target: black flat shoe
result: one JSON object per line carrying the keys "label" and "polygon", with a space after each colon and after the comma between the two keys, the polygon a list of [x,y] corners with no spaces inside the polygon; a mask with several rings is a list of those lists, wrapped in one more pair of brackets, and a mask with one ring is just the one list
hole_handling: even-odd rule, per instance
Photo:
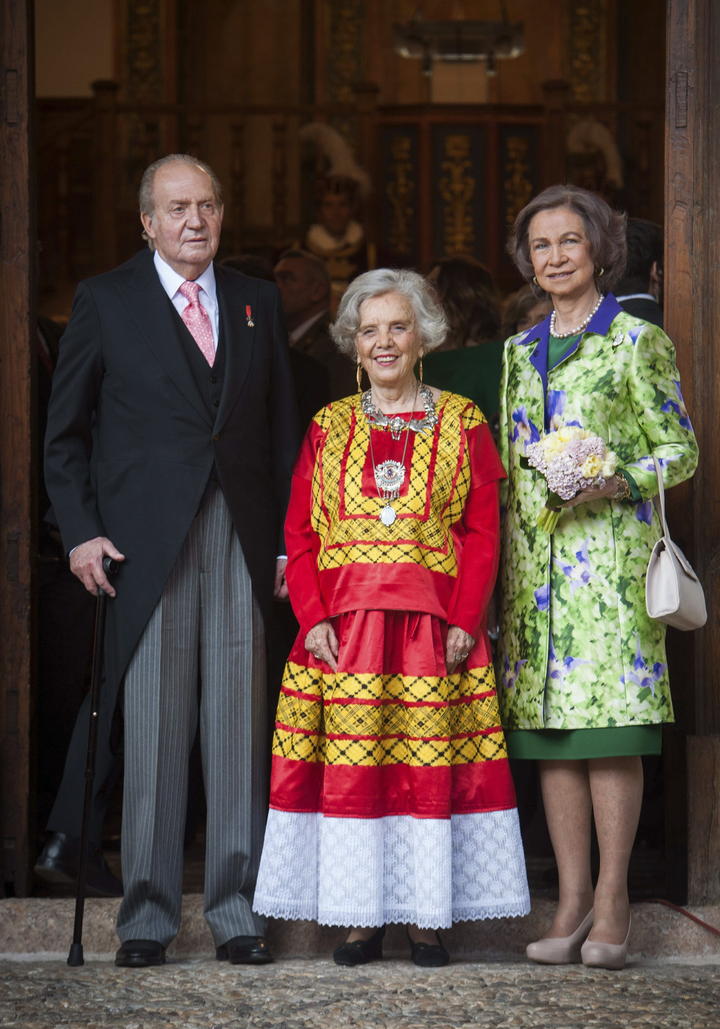
{"label": "black flat shoe", "polygon": [[413,941],[408,931],[408,938],[411,948],[411,959],[416,966],[421,967],[442,967],[448,964],[450,959],[449,953],[443,945],[440,938],[439,933],[436,933],[438,942],[434,944]]}
{"label": "black flat shoe", "polygon": [[157,941],[140,939],[138,940],[129,940],[122,943],[116,954],[115,965],[119,967],[144,967],[161,965],[165,963],[165,947]]}
{"label": "black flat shoe", "polygon": [[216,948],[216,959],[220,961],[227,960],[232,964],[247,964],[258,965],[272,963],[274,958],[264,938],[251,936],[238,936],[232,938]]}
{"label": "black flat shoe", "polygon": [[354,966],[367,963],[382,958],[382,943],[385,932],[385,926],[381,926],[369,939],[344,943],[333,951],[333,958],[336,964],[343,966]]}

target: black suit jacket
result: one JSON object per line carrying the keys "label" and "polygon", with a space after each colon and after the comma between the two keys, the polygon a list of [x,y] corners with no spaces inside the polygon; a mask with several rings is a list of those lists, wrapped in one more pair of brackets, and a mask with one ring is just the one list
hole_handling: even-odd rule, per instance
{"label": "black suit jacket", "polygon": [[46,483],[67,551],[94,536],[107,536],[127,558],[116,578],[117,598],[109,603],[104,654],[107,687],[114,692],[161,592],[198,509],[214,465],[240,540],[257,597],[266,614],[270,610],[275,563],[297,439],[297,422],[284,325],[276,286],[217,265],[215,269],[225,361],[224,383],[218,411],[211,414],[198,389],[177,334],[183,325],[162,287],[148,249],[114,270],[79,284],[70,321],[62,339],[49,408],[46,441]]}
{"label": "black suit jacket", "polygon": [[629,313],[653,324],[663,328],[663,311],[659,304],[654,300],[643,297],[632,297],[618,301],[621,307]]}
{"label": "black suit jacket", "polygon": [[330,316],[325,315],[311,326],[292,346],[298,352],[312,357],[326,369],[329,379],[329,393],[324,403],[341,399],[356,391],[355,367],[353,362],[338,350],[330,334]]}

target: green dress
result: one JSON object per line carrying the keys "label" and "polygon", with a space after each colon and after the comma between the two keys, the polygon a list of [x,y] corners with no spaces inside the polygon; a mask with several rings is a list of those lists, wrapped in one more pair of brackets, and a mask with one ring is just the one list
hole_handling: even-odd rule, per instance
{"label": "green dress", "polygon": [[479,407],[492,427],[498,414],[503,345],[501,341],[490,341],[462,348],[431,352],[423,357],[424,379],[429,385],[467,397]]}
{"label": "green dress", "polygon": [[[682,397],[672,343],[660,329],[623,312],[612,295],[607,297],[572,351],[548,370],[549,320],[506,342],[500,402],[500,450],[509,476],[504,501],[501,625],[498,666],[503,718],[512,754],[514,730],[537,730],[538,756],[548,756],[544,746],[566,746],[567,733],[548,733],[543,730],[600,730],[659,725],[673,718],[664,645],[664,625],[646,616],[643,582],[649,554],[661,531],[651,500],[657,489],[652,453],[660,460],[666,489],[692,475],[697,462],[697,446]],[[525,444],[562,425],[580,425],[605,439],[636,486],[636,502],[617,502],[603,499],[564,511],[552,537],[538,528],[537,519],[547,495],[544,479],[534,470],[520,466]],[[637,753],[637,733],[634,741],[622,741],[627,732],[571,734],[571,751],[553,756],[590,757],[613,753]],[[656,749],[647,741],[643,751]]]}

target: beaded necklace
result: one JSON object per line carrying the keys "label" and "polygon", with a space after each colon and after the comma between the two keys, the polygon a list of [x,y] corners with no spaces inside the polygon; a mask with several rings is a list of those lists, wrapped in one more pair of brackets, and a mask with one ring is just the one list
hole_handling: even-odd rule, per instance
{"label": "beaded necklace", "polygon": [[559,339],[566,338],[578,334],[584,330],[600,307],[604,297],[601,293],[595,304],[582,322],[577,326],[565,332],[558,332],[556,328],[556,312],[554,308],[550,317],[550,334]]}

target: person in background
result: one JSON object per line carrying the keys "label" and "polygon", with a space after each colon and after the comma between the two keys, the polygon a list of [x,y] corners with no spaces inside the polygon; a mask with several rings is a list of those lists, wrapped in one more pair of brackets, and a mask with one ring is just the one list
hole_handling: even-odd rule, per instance
{"label": "person in background", "polygon": [[434,284],[448,322],[448,335],[441,348],[428,355],[424,371],[428,383],[469,397],[479,406],[491,425],[496,425],[502,349],[500,334],[500,307],[490,272],[473,257],[457,256],[440,259],[429,272],[428,280]]}
{"label": "person in background", "polygon": [[275,282],[273,267],[274,261],[264,252],[247,252],[225,257],[219,263],[224,267],[232,269],[254,278],[259,278],[271,282]]}
{"label": "person in background", "polygon": [[360,190],[358,180],[348,176],[330,174],[319,180],[320,192],[316,213],[316,221],[310,225],[302,243],[303,248],[322,260],[327,269],[331,284],[331,306],[333,313],[344,290],[353,278],[367,269],[370,262],[369,248],[364,228],[356,216]]}
{"label": "person in background", "polygon": [[[544,190],[518,213],[509,249],[521,274],[552,301],[552,312],[542,323],[511,338],[505,346],[499,444],[508,477],[505,500],[498,665],[502,712],[511,758],[539,761],[542,794],[559,876],[559,904],[547,934],[526,948],[531,961],[620,969],[625,965],[631,924],[627,878],[643,792],[642,754],[660,752],[662,724],[673,719],[662,623],[650,619],[645,608],[645,570],[661,529],[651,501],[658,489],[653,456],[659,460],[666,489],[692,476],[697,462],[697,446],[682,396],[673,345],[660,328],[624,312],[611,292],[625,265],[625,219],[598,196],[578,187],[557,185]],[[597,435],[618,455],[617,471],[565,503],[556,529],[550,535],[537,523],[547,495],[544,480],[525,462],[525,445],[546,432],[575,425]],[[600,861],[598,880],[593,886],[590,858],[591,822],[595,821]]]}
{"label": "person in background", "polygon": [[347,395],[354,387],[354,372],[351,362],[338,352],[332,341],[329,330],[330,316],[331,283],[326,263],[318,257],[302,249],[289,249],[282,254],[274,270],[289,334],[289,340],[292,352],[311,359],[313,363],[294,361],[294,369],[300,380],[298,391],[302,398],[301,407],[304,428],[309,422],[311,417],[327,402]]}
{"label": "person in background", "polygon": [[[207,807],[204,911],[220,961],[259,964],[272,960],[250,905],[266,813],[266,695],[264,621],[269,617],[272,595],[285,593],[281,525],[296,445],[295,404],[277,288],[214,264],[223,220],[222,190],[213,170],[193,156],[175,153],[153,163],[144,172],[139,191],[140,218],[148,248],[117,269],[80,283],[60,351],[49,405],[45,452],[46,484],[72,570],[91,595],[102,590],[109,595],[98,733],[107,734],[121,683],[124,721],[124,782],[122,836],[123,897],[116,920],[120,945],[114,963],[125,968],[160,965],[181,923],[183,841],[190,751],[199,722]],[[109,582],[102,565],[105,555],[121,564],[116,578]]]}
{"label": "person in background", "polygon": [[508,297],[505,302],[503,310],[502,333],[504,339],[535,326],[549,315],[552,309],[551,301],[546,297],[539,297],[531,285],[525,285]]}
{"label": "person in background", "polygon": [[498,712],[485,612],[496,574],[498,543],[498,482],[504,475],[485,417],[469,399],[422,384],[424,356],[445,340],[447,324],[430,286],[415,272],[380,269],[357,277],[344,294],[332,332],[339,348],[369,380],[369,389],[323,408],[312,421],[296,464],[286,524],[289,591],[301,629],[287,663],[276,720],[269,818],[254,903],[258,913],[353,927],[333,958],[340,965],[359,965],[381,957],[386,922],[406,924],[413,963],[425,967],[445,965],[450,958],[436,931],[454,921],[524,915],[530,907],[514,794]]}
{"label": "person in background", "polygon": [[628,218],[626,231],[627,247],[627,264],[623,275],[616,288],[618,302],[622,308],[630,313],[662,328],[663,324],[662,295],[663,269],[663,231],[661,225],[644,219]]}

